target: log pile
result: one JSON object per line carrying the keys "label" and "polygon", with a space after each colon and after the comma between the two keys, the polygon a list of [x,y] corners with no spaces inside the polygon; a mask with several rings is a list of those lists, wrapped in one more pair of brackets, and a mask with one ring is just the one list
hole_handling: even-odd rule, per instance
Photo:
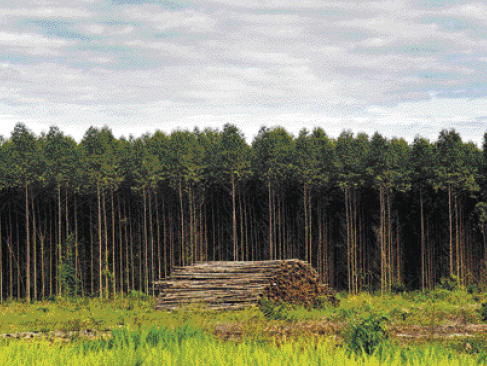
{"label": "log pile", "polygon": [[298,302],[306,306],[314,306],[317,301],[317,296],[333,296],[331,291],[319,281],[319,277],[315,270],[307,263],[294,259],[292,260],[252,261],[218,262],[200,262],[191,266],[181,267],[175,267],[169,278],[154,283],[154,288],[160,292],[156,308],[174,310],[189,305],[200,305],[214,310],[244,308],[258,303],[263,295],[274,301],[282,300],[294,303]]}
{"label": "log pile", "polygon": [[326,285],[321,282],[319,275],[308,263],[300,261],[282,261],[279,269],[275,274],[273,280],[264,290],[263,296],[274,302],[283,302],[299,304],[308,308],[316,307],[321,302],[327,302],[334,306],[338,306],[339,302],[333,291]]}

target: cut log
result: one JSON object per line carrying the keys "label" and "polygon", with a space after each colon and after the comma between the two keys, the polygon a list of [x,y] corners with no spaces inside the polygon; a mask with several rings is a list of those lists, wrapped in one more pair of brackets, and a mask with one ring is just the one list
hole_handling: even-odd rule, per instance
{"label": "cut log", "polygon": [[317,272],[308,263],[295,259],[290,260],[257,261],[247,262],[242,261],[228,262],[200,262],[190,266],[174,268],[170,277],[164,280],[153,282],[154,288],[160,291],[156,308],[160,309],[173,310],[190,305],[201,305],[214,310],[243,308],[257,304],[263,296],[273,301],[285,301],[311,307],[324,300],[336,305],[337,300],[332,291],[320,282]]}

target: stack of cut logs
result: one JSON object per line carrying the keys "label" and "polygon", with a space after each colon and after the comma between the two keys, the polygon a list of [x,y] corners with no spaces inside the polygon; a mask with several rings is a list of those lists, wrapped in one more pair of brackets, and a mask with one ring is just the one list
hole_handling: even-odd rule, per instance
{"label": "stack of cut logs", "polygon": [[332,290],[326,285],[321,282],[319,275],[308,263],[296,260],[282,261],[279,270],[274,274],[273,281],[269,285],[265,287],[263,295],[274,302],[282,301],[302,305],[309,308],[315,307],[321,302],[327,302],[334,306],[338,305],[339,301]]}
{"label": "stack of cut logs", "polygon": [[212,309],[244,308],[258,303],[262,296],[266,296],[270,299],[276,301],[281,300],[301,304],[307,306],[315,306],[318,296],[325,297],[333,304],[336,299],[328,288],[320,282],[318,274],[308,263],[293,259],[291,260],[254,261],[217,262],[201,262],[187,267],[175,267],[169,278],[154,283],[155,288],[159,290],[160,294],[156,308],[174,310],[189,305],[201,306]]}

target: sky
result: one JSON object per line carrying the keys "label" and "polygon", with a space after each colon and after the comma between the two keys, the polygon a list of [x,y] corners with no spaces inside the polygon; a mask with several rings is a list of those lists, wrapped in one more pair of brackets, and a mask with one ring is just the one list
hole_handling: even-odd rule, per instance
{"label": "sky", "polygon": [[236,125],[250,143],[262,127],[282,126],[296,137],[302,128],[322,127],[329,136],[336,137],[344,130],[372,134],[376,131],[389,138],[402,137],[411,142],[416,135],[435,141],[442,129],[455,129],[465,141],[472,141],[481,146],[487,127],[487,5],[482,1],[426,0],[417,1],[395,0],[369,1],[365,0],[137,0],[3,0],[0,4],[0,135],[10,137],[16,123],[22,122],[37,135],[53,126],[80,141],[90,126],[109,126],[116,137],[148,133],[211,128],[221,130],[226,122]]}

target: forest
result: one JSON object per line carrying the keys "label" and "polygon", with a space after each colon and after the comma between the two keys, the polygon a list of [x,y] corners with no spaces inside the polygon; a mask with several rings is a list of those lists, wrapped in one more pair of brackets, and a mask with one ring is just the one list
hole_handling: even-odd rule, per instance
{"label": "forest", "polygon": [[139,137],[116,138],[108,127],[88,129],[79,143],[55,127],[37,136],[22,123],[18,123],[9,137],[0,139],[0,299],[19,298],[31,301],[66,295],[86,295],[103,297],[134,290],[153,294],[152,282],[168,276],[174,267],[192,264],[196,261],[253,260],[299,258],[310,262],[327,285],[355,294],[364,290],[386,293],[398,288],[431,289],[444,277],[455,276],[462,285],[487,286],[487,133],[484,134],[482,149],[472,142],[464,142],[455,130],[442,130],[434,143],[419,136],[410,144],[402,138],[387,139],[377,132],[372,136],[345,130],[336,138],[330,138],[323,129],[302,130],[296,138],[281,127],[261,129],[250,145],[236,125],[226,124],[222,130],[177,130],[168,134],[159,131]]}

